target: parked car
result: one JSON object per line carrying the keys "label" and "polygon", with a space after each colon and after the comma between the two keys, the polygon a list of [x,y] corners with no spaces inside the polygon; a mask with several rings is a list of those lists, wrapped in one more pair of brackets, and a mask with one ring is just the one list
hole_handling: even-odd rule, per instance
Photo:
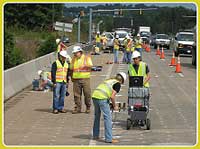
{"label": "parked car", "polygon": [[143,42],[147,43],[148,45],[150,42],[151,32],[143,31],[141,33],[140,31],[140,36]]}
{"label": "parked car", "polygon": [[192,65],[196,66],[196,53],[197,55],[196,48],[196,25],[193,29],[194,37],[194,42],[192,50]]}
{"label": "parked car", "polygon": [[190,32],[178,32],[172,42],[172,47],[175,51],[175,56],[178,56],[180,54],[192,54],[192,50],[194,43],[194,33]]}
{"label": "parked car", "polygon": [[154,47],[156,50],[157,46],[164,47],[168,49],[169,49],[170,45],[170,40],[168,35],[166,34],[156,34],[154,41]]}

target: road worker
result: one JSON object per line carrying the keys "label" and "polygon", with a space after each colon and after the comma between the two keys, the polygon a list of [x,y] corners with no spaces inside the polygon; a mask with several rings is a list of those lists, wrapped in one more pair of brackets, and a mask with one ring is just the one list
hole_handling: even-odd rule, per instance
{"label": "road worker", "polygon": [[114,53],[114,63],[115,63],[119,64],[118,58],[119,52],[119,45],[120,47],[119,39],[119,35],[116,35],[114,41],[114,47],[113,51]]}
{"label": "road worker", "polygon": [[142,48],[143,42],[141,38],[139,33],[138,33],[135,39],[135,50],[141,53],[139,54],[141,55],[140,58],[142,61]]}
{"label": "road worker", "polygon": [[60,51],[59,54],[58,59],[52,64],[51,75],[54,88],[53,89],[53,113],[56,114],[60,113],[64,113],[68,112],[64,109],[64,101],[66,93],[69,80],[69,66],[67,62],[66,63],[66,58],[68,54],[67,54],[66,50],[62,50],[64,51]]}
{"label": "road worker", "polygon": [[73,82],[73,86],[74,98],[75,106],[73,111],[71,112],[74,114],[81,113],[82,103],[81,99],[82,93],[83,92],[85,100],[86,109],[85,113],[90,113],[91,101],[91,94],[90,81],[91,67],[93,66],[92,61],[90,56],[83,54],[83,49],[79,46],[74,46],[73,49],[72,54],[73,52],[74,56],[72,59],[72,62],[70,66],[72,82]]}
{"label": "road worker", "polygon": [[38,70],[39,80],[39,90],[41,91],[45,90],[44,91],[51,89],[51,88],[53,85],[52,81],[51,80],[51,72],[46,71],[42,70]]}
{"label": "road worker", "polygon": [[57,40],[56,38],[56,44],[58,45],[57,48],[57,53],[58,53],[63,50],[67,50],[67,46],[58,38]]}
{"label": "road worker", "polygon": [[102,49],[105,50],[106,49],[107,41],[108,40],[105,34],[106,33],[103,33],[101,39],[102,45]]}
{"label": "road worker", "polygon": [[126,49],[126,62],[127,64],[131,63],[132,50],[133,46],[133,41],[129,36],[127,39],[126,46],[125,51]]}
{"label": "road worker", "polygon": [[123,41],[123,57],[122,62],[125,63],[127,62],[126,53],[126,52],[127,38],[130,36],[126,35]]}
{"label": "road worker", "polygon": [[96,47],[100,48],[101,40],[100,32],[98,30],[97,33],[95,37]]}
{"label": "road worker", "polygon": [[139,52],[138,51],[134,51],[132,54],[132,58],[133,62],[132,64],[129,64],[128,71],[129,76],[143,76],[143,83],[144,87],[149,87],[149,83],[150,77],[149,73],[150,71],[148,66],[145,62],[141,61],[140,56],[141,56]]}
{"label": "road worker", "polygon": [[118,72],[115,77],[105,80],[105,81],[97,86],[92,95],[93,102],[94,106],[94,115],[93,134],[93,139],[97,140],[99,139],[100,131],[100,120],[101,112],[103,113],[104,121],[105,133],[104,131],[105,137],[105,142],[108,143],[118,143],[119,141],[115,139],[113,139],[112,132],[112,119],[110,109],[110,102],[111,102],[114,109],[114,110],[118,110],[118,106],[116,105],[115,98],[116,94],[120,91],[121,85],[122,84],[126,81],[126,74],[123,72]]}

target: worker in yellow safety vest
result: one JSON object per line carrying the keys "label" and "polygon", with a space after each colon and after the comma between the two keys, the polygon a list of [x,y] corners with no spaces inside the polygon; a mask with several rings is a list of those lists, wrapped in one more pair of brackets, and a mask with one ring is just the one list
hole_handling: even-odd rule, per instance
{"label": "worker in yellow safety vest", "polygon": [[102,49],[105,50],[106,49],[107,41],[108,40],[105,34],[106,33],[103,33],[101,39],[102,45]]}
{"label": "worker in yellow safety vest", "polygon": [[140,52],[141,57],[140,57],[142,60],[142,48],[143,42],[141,38],[139,33],[138,33],[135,39],[135,50],[139,52]]}
{"label": "worker in yellow safety vest", "polygon": [[97,35],[95,37],[96,47],[100,48],[101,40],[100,32],[98,31],[97,30]]}
{"label": "worker in yellow safety vest", "polygon": [[74,110],[71,112],[74,114],[81,113],[81,106],[82,100],[81,102],[82,91],[84,94],[85,98],[84,102],[85,101],[86,108],[85,113],[90,113],[91,101],[91,94],[90,81],[91,67],[93,66],[92,61],[90,56],[83,54],[83,49],[79,46],[74,46],[73,49],[72,54],[73,52],[74,56],[72,59],[71,66],[70,64],[71,76],[73,84],[74,99],[75,105]]}
{"label": "worker in yellow safety vest", "polygon": [[63,50],[67,50],[67,47],[63,42],[62,43],[60,39],[56,39],[57,49],[57,53],[58,53]]}
{"label": "worker in yellow safety vest", "polygon": [[116,35],[116,36],[114,40],[114,50],[113,48],[114,56],[114,63],[118,63],[117,64],[119,63],[118,59],[119,51],[120,42],[119,41],[119,35]]}
{"label": "worker in yellow safety vest", "polygon": [[133,40],[129,37],[128,36],[127,40],[125,48],[126,47],[125,51],[126,49],[126,61],[127,59],[126,63],[129,64],[131,63],[131,58],[133,50],[134,52]]}
{"label": "worker in yellow safety vest", "polygon": [[59,54],[58,58],[52,65],[51,72],[51,76],[54,88],[53,89],[53,113],[55,114],[62,113],[66,113],[66,110],[64,108],[64,99],[66,94],[69,78],[69,67],[67,61],[66,63],[66,58],[68,54],[67,53],[64,49],[63,51],[60,51]]}
{"label": "worker in yellow safety vest", "polygon": [[143,76],[143,83],[144,87],[147,87],[148,89],[149,85],[150,76],[149,73],[150,71],[148,66],[145,62],[141,61],[140,56],[141,56],[139,52],[138,51],[134,51],[132,54],[133,64],[129,64],[128,71],[129,76]]}
{"label": "worker in yellow safety vest", "polygon": [[119,72],[115,77],[105,80],[104,82],[97,86],[92,95],[93,102],[94,106],[94,116],[93,135],[93,139],[99,139],[100,133],[100,121],[101,111],[103,114],[104,119],[105,135],[105,142],[108,143],[115,143],[119,142],[118,140],[114,139],[113,140],[112,129],[112,118],[110,110],[110,101],[112,104],[112,108],[113,106],[114,110],[118,110],[118,106],[116,105],[115,98],[116,94],[120,91],[121,85],[122,83],[123,85],[126,80],[126,74],[123,72]]}

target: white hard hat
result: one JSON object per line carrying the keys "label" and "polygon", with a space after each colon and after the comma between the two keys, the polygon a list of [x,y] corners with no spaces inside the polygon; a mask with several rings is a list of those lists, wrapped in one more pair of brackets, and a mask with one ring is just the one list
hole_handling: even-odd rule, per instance
{"label": "white hard hat", "polygon": [[141,56],[139,52],[138,51],[134,51],[132,54],[132,59],[135,58],[137,58]]}
{"label": "white hard hat", "polygon": [[128,39],[130,37],[127,35],[124,37]]}
{"label": "white hard hat", "polygon": [[42,71],[43,70],[38,70],[38,75],[41,75]]}
{"label": "white hard hat", "polygon": [[102,33],[103,36],[105,36],[105,33]]}
{"label": "white hard hat", "polygon": [[140,34],[138,32],[137,36],[140,37]]}
{"label": "white hard hat", "polygon": [[58,44],[61,40],[60,39],[56,39],[56,44]]}
{"label": "white hard hat", "polygon": [[60,55],[66,58],[67,58],[68,55],[66,50],[63,50],[59,52]]}
{"label": "white hard hat", "polygon": [[97,30],[97,34],[100,34],[99,30],[98,32]]}
{"label": "white hard hat", "polygon": [[127,73],[121,72],[120,72],[116,75],[120,75],[123,79],[123,84],[125,82],[127,77],[126,74]]}
{"label": "white hard hat", "polygon": [[116,38],[119,38],[119,35],[116,35]]}
{"label": "white hard hat", "polygon": [[83,51],[83,49],[79,46],[74,46],[73,49],[72,53],[77,53],[75,52]]}

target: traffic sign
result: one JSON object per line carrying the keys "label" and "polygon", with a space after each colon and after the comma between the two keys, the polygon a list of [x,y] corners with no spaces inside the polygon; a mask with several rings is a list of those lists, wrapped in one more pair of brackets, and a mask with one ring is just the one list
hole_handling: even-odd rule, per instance
{"label": "traffic sign", "polygon": [[73,26],[73,25],[74,24],[70,23],[56,22],[54,28],[55,26],[55,30],[63,31],[68,32],[72,32]]}

